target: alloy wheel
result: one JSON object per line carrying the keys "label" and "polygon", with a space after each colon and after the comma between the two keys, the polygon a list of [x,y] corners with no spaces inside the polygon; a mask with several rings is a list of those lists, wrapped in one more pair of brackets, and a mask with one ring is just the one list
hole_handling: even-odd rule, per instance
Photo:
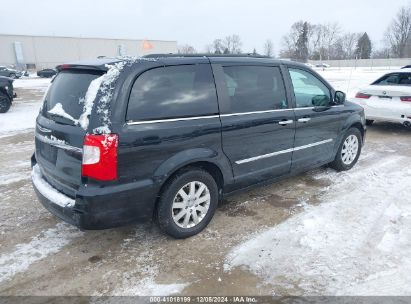
{"label": "alloy wheel", "polygon": [[177,193],[174,198],[172,206],[172,216],[175,224],[182,228],[191,228],[199,224],[204,218],[208,212],[210,205],[211,199],[210,192],[208,188],[204,183],[197,181],[193,181],[183,186]]}
{"label": "alloy wheel", "polygon": [[341,154],[342,162],[346,165],[350,165],[356,158],[358,153],[359,147],[359,141],[356,135],[349,135],[344,142],[341,152]]}

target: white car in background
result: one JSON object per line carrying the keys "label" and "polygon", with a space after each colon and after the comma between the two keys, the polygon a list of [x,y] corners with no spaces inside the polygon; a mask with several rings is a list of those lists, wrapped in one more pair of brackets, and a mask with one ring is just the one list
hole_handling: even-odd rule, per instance
{"label": "white car in background", "polygon": [[360,90],[352,101],[358,104],[364,108],[367,121],[367,125],[371,125],[375,120],[380,121],[384,121],[400,123],[407,127],[411,127],[411,68],[410,68],[388,73],[383,76],[370,85]]}

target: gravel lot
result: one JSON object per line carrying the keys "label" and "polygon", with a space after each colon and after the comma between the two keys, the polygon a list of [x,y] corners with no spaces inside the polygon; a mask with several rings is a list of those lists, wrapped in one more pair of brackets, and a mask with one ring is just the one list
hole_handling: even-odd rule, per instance
{"label": "gravel lot", "polygon": [[[197,236],[184,240],[175,240],[165,236],[152,224],[130,226],[102,231],[81,231],[55,218],[39,204],[30,183],[30,157],[33,151],[33,130],[23,126],[26,121],[31,122],[47,85],[46,81],[38,79],[16,81],[16,91],[19,96],[10,112],[0,117],[0,157],[0,295],[164,295],[176,293],[187,295],[232,295],[337,294],[336,289],[351,281],[363,284],[361,289],[339,289],[340,294],[396,294],[411,295],[409,262],[404,264],[401,254],[410,253],[410,234],[403,231],[410,226],[399,225],[405,220],[410,221],[410,197],[399,197],[404,189],[398,188],[398,198],[392,192],[394,185],[408,182],[411,178],[411,131],[399,125],[377,123],[368,129],[366,144],[357,167],[348,173],[338,174],[327,168],[322,168],[232,197],[222,203],[208,228]],[[381,219],[376,213],[366,222],[367,226],[354,250],[340,257],[344,264],[343,272],[330,268],[325,259],[321,260],[321,254],[331,254],[324,248],[313,244],[323,244],[330,235],[318,233],[308,246],[294,234],[295,239],[287,240],[287,233],[275,232],[271,243],[261,237],[269,230],[284,227],[293,232],[301,228],[298,218],[327,206],[331,202],[341,202],[341,213],[354,207],[369,196],[377,190],[381,200],[385,204],[379,211],[382,216],[392,204],[402,200],[402,204],[397,206],[401,216],[394,218],[393,228],[398,230],[391,240],[390,246],[381,249],[381,242],[374,240],[373,232]],[[349,90],[349,96],[360,86],[368,83],[386,71],[358,72],[354,74]],[[272,250],[282,262],[278,268],[274,267],[275,260],[260,260],[255,251],[244,257],[253,239],[262,241],[253,248]],[[388,250],[386,269],[364,268],[360,261],[373,258],[373,251]],[[396,270],[400,279],[392,283],[381,281],[375,291],[367,283],[375,272]],[[303,256],[305,247],[313,254],[319,252],[318,259],[297,262],[299,257],[285,265],[286,255],[280,255],[275,249],[279,242],[283,253],[296,251]],[[347,90],[349,71],[326,71],[322,74],[339,88]],[[264,273],[252,264],[259,262],[271,273]],[[6,122],[12,122],[18,125],[13,129],[4,129]],[[408,282],[400,291],[391,285]],[[316,274],[325,272],[326,276],[316,281]],[[355,227],[348,216],[344,225]],[[345,196],[349,191],[358,194],[354,198]],[[373,209],[372,201],[361,210]],[[358,267],[364,270],[357,273],[349,270]],[[364,184],[366,191],[358,191]],[[379,237],[383,238],[387,232],[383,231]],[[387,184],[381,182],[387,176]],[[369,216],[365,211],[363,218]]]}

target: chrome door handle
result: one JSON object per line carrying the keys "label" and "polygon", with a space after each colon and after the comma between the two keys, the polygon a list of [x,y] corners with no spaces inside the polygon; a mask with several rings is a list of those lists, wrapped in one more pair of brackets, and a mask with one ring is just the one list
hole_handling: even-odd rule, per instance
{"label": "chrome door handle", "polygon": [[279,121],[278,124],[282,125],[286,125],[291,124],[295,121],[292,120],[286,120],[282,121]]}
{"label": "chrome door handle", "polygon": [[307,117],[306,118],[302,118],[298,119],[298,122],[302,122],[305,123],[311,120],[311,118]]}

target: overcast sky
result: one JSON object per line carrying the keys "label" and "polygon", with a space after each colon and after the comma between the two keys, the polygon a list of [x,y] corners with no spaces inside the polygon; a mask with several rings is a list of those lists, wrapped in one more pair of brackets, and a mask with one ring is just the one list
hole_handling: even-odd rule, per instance
{"label": "overcast sky", "polygon": [[315,0],[308,1],[298,0],[202,0],[94,0],[0,0],[1,15],[0,22],[0,33],[15,34],[96,37],[177,40],[179,44],[191,44],[199,51],[204,51],[206,45],[210,43],[216,38],[232,34],[239,34],[243,42],[243,51],[250,52],[254,47],[261,52],[265,39],[273,39],[276,54],[281,47],[281,38],[289,29],[292,23],[299,20],[305,20],[312,23],[339,22],[343,31],[358,32],[368,32],[373,42],[379,44],[388,25],[400,6],[411,3],[410,0]]}

